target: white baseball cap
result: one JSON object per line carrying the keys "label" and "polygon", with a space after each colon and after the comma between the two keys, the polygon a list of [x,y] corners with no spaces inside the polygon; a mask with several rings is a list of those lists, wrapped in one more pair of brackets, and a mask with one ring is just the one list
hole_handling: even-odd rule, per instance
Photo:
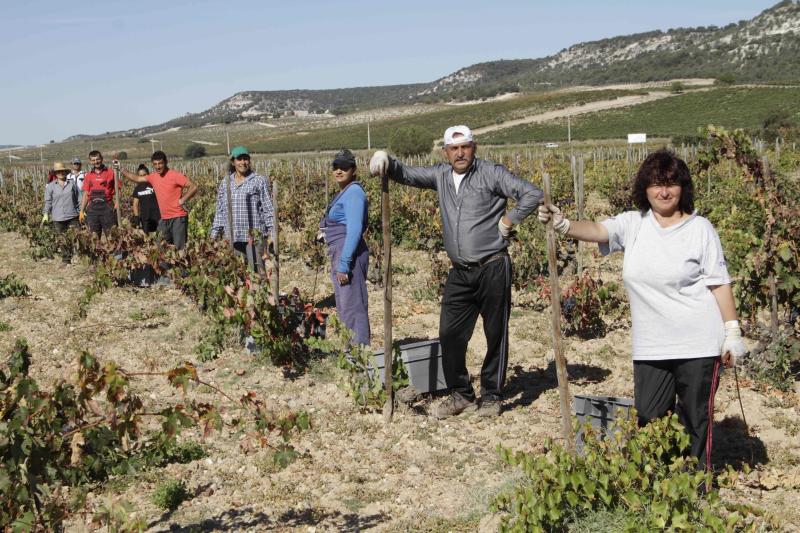
{"label": "white baseball cap", "polygon": [[[447,128],[444,134],[444,146],[464,143],[473,141],[473,135],[469,127],[465,125],[458,125]],[[454,139],[455,135],[460,135],[458,138]]]}

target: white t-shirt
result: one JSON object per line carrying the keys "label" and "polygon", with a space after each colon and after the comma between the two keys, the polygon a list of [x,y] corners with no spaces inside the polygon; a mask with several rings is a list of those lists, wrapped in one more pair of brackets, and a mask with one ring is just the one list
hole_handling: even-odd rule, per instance
{"label": "white t-shirt", "polygon": [[453,171],[452,173],[454,181],[455,190],[457,195],[461,183],[463,180],[466,174],[460,174]]}
{"label": "white t-shirt", "polygon": [[695,214],[681,222],[667,228],[662,228],[649,210],[643,217],[637,210],[623,213],[602,222],[609,232],[609,243],[600,244],[600,250],[603,255],[619,251],[624,252],[623,277],[631,308],[632,326],[632,351],[634,360],[658,360],[698,358],[719,356],[724,338],[724,328],[721,312],[715,298],[707,287],[731,283],[718,233],[708,220]]}

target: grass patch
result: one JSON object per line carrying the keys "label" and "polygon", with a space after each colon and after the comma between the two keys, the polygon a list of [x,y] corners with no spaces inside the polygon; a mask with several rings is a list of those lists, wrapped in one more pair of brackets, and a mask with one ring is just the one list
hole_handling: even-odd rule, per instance
{"label": "grass patch", "polygon": [[[760,128],[767,117],[777,111],[786,111],[796,120],[800,120],[800,89],[764,88],[722,88],[688,93],[634,106],[597,112],[573,117],[571,123],[572,140],[625,138],[628,133],[643,132],[652,137],[697,136],[698,128],[712,124],[724,124],[726,128],[738,128],[753,129]],[[546,123],[522,125],[488,133],[479,140],[485,144],[513,144],[567,140],[567,128],[564,120]]]}
{"label": "grass patch", "polygon": [[159,508],[167,510],[175,510],[181,503],[189,498],[189,494],[184,482],[179,480],[169,480],[158,484],[152,496],[152,502]]}

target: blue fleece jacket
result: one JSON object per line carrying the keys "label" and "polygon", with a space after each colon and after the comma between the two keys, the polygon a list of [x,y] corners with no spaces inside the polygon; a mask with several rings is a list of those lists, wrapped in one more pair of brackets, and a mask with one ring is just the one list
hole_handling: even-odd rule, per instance
{"label": "blue fleece jacket", "polygon": [[346,225],[346,235],[343,248],[337,268],[337,272],[346,273],[350,272],[354,254],[367,224],[368,201],[365,193],[360,184],[352,184],[341,195],[335,198],[328,215],[332,221]]}

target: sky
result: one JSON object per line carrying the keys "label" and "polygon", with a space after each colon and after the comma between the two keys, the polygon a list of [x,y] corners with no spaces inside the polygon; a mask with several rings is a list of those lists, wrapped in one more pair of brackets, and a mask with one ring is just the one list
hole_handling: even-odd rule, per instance
{"label": "sky", "polygon": [[535,0],[453,1],[407,0],[391,2],[349,0],[239,1],[191,0],[102,0],[0,0],[0,66],[0,144],[36,145],[78,134],[93,134],[158,124],[186,113],[202,111],[242,90],[317,89],[430,82],[474,63],[493,60],[546,57],[576,43],[651,30],[728,24],[753,17],[779,0],[673,0],[669,2],[645,0]]}

